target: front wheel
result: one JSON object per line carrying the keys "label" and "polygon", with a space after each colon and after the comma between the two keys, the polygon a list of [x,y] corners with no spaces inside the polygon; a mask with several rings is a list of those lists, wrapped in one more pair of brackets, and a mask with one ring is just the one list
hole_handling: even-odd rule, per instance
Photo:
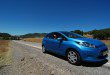
{"label": "front wheel", "polygon": [[78,53],[78,52],[71,50],[70,49],[67,53],[67,58],[69,63],[76,65],[79,65],[81,61],[80,56]]}
{"label": "front wheel", "polygon": [[46,50],[44,46],[42,46],[42,52],[45,53],[46,53]]}

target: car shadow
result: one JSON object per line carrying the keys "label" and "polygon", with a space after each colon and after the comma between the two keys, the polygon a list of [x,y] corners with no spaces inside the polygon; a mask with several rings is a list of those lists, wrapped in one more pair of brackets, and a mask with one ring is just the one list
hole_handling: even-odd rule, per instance
{"label": "car shadow", "polygon": [[84,62],[84,60],[81,64],[82,66],[89,67],[100,67],[107,63],[108,62],[107,58],[106,60],[99,62]]}
{"label": "car shadow", "polygon": [[[91,67],[100,67],[107,63],[108,62],[107,58],[106,60],[99,62],[86,62],[82,61],[79,65],[75,65],[78,66]],[[54,53],[50,52],[47,52],[47,54],[49,54],[60,59],[62,59],[66,61],[68,60],[63,56],[59,55],[58,55]]]}
{"label": "car shadow", "polygon": [[45,52],[50,55],[51,55],[60,59],[62,59],[66,61],[67,61],[65,57],[51,52]]}

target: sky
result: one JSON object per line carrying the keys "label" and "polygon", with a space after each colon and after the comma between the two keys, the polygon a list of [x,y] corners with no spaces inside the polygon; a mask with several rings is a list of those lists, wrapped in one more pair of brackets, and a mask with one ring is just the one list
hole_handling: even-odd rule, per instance
{"label": "sky", "polygon": [[65,31],[78,30],[89,31],[95,29],[97,29],[110,28],[110,0],[0,0],[0,32],[11,33],[9,34],[16,35],[20,35],[30,33],[41,33],[46,32],[61,31]]}

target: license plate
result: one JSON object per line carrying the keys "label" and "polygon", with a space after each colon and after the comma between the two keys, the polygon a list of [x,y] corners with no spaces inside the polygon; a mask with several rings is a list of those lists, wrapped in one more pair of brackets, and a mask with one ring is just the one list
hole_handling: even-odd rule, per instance
{"label": "license plate", "polygon": [[104,51],[103,54],[103,56],[107,55],[108,51]]}

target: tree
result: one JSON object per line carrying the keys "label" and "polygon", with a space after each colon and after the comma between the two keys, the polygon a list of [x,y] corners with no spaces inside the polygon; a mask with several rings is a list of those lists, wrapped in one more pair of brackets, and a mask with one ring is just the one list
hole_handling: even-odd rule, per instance
{"label": "tree", "polygon": [[92,32],[93,38],[101,40],[108,39],[110,34],[107,32],[100,30],[99,31],[95,31],[93,34]]}
{"label": "tree", "polygon": [[75,31],[70,31],[76,33],[80,35],[83,35],[83,31],[79,30],[73,30]]}

